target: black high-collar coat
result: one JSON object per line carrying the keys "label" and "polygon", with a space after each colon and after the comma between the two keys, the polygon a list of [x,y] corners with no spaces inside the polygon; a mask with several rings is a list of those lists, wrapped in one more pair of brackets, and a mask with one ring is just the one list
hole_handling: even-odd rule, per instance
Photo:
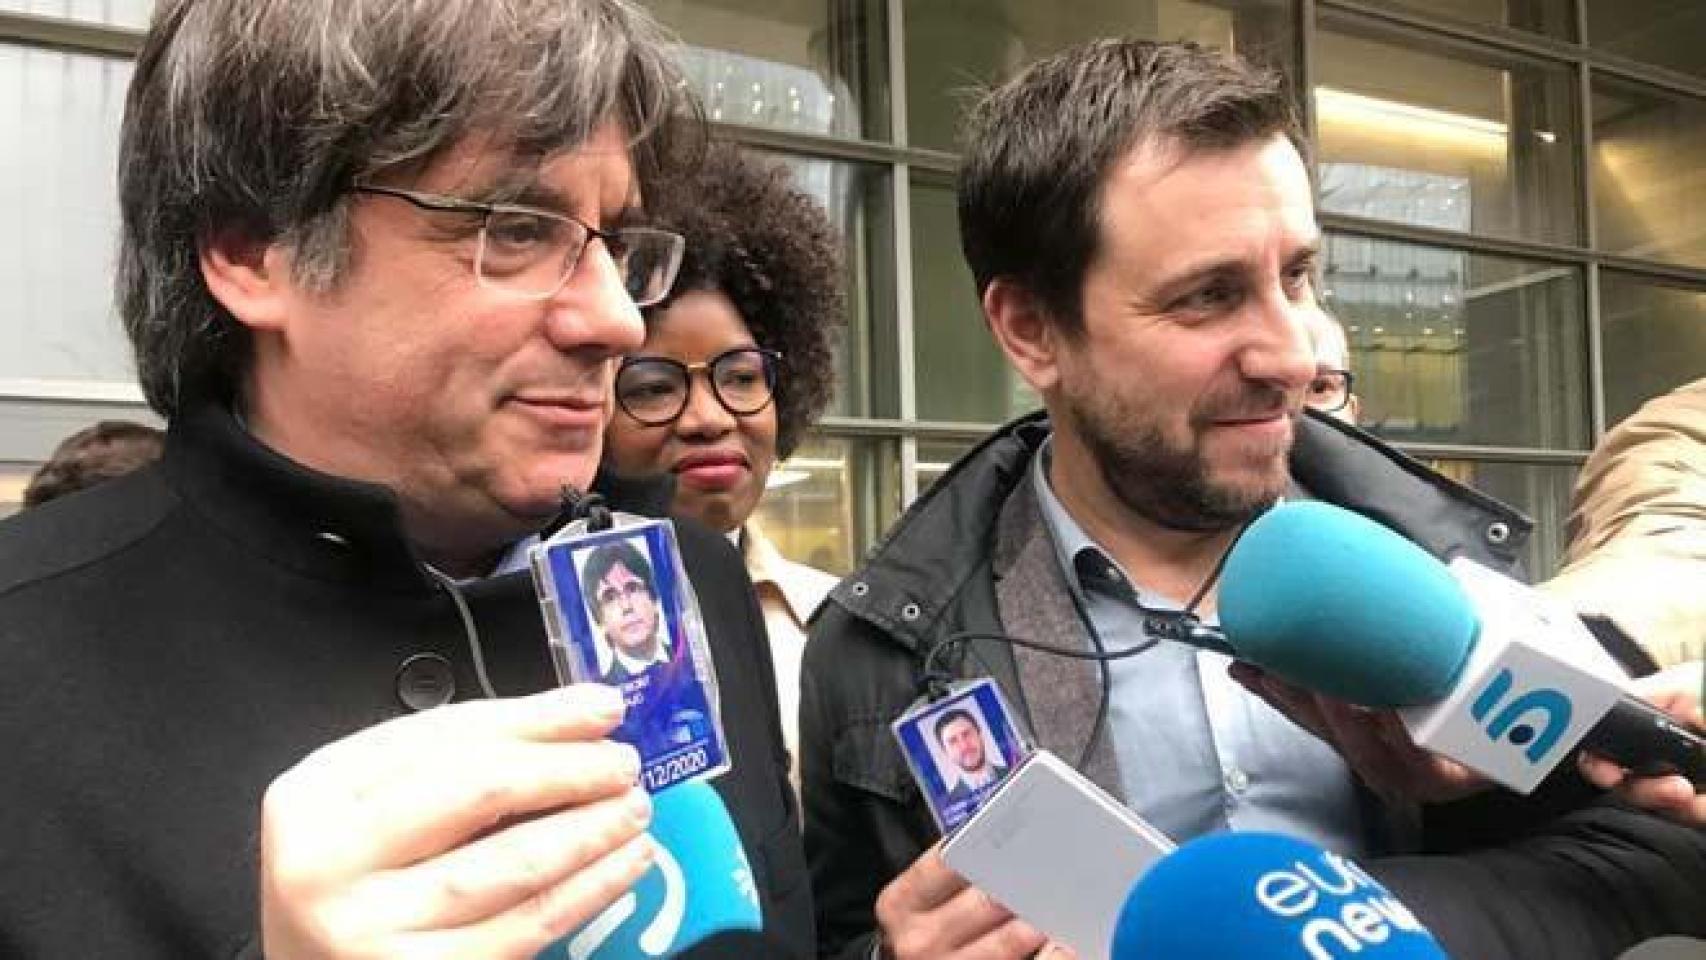
{"label": "black high-collar coat", "polygon": [[[228,957],[256,952],[258,827],[262,793],[272,779],[320,745],[406,712],[399,668],[415,654],[438,654],[450,663],[458,701],[480,695],[464,630],[450,596],[427,576],[401,532],[395,499],[385,489],[316,474],[259,445],[224,408],[201,406],[172,424],[164,461],[125,479],[40,507],[0,524],[0,957]],[[725,539],[693,523],[677,521],[680,548],[707,623],[734,769],[716,781],[751,859],[769,934],[803,955],[812,949],[812,913],[764,623],[739,557]],[[531,579],[523,572],[466,586],[492,683],[500,696],[536,692],[556,683]],[[604,490],[619,508],[655,515],[668,493],[631,483]]]}

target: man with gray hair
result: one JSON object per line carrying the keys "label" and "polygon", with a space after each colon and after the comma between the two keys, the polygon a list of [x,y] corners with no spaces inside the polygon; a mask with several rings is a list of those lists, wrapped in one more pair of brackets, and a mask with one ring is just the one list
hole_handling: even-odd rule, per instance
{"label": "man with gray hair", "polygon": [[[677,154],[665,140],[687,105],[655,24],[623,0],[161,0],[136,64],[122,131],[120,305],[147,399],[170,423],[164,460],[57,509],[27,512],[0,528],[0,831],[0,951],[10,956],[531,957],[620,898],[652,864],[648,802],[633,750],[605,739],[624,711],[617,692],[594,684],[558,690],[524,549],[564,511],[565,488],[594,488],[615,359],[643,342],[639,307],[664,296],[680,263],[681,237],[642,223],[642,194]],[[750,882],[771,935],[799,952],[811,945],[810,908],[763,624],[735,551],[711,530],[677,524],[722,685],[722,715],[734,769],[715,782],[754,869]],[[599,489],[621,509],[657,513],[669,491],[613,479]]]}
{"label": "man with gray hair", "polygon": [[[996,344],[1048,408],[1004,426],[973,449],[914,505],[816,615],[802,673],[801,752],[807,847],[819,910],[820,953],[848,957],[1022,959],[1046,945],[1041,932],[948,869],[935,848],[931,818],[888,726],[943,678],[928,669],[996,681],[1033,737],[1178,842],[1225,829],[1282,831],[1361,858],[1439,934],[1451,954],[1468,957],[1609,957],[1649,932],[1700,932],[1699,889],[1706,876],[1706,840],[1674,825],[1619,809],[1508,803],[1462,767],[1416,748],[1395,716],[1314,697],[1190,641],[1215,623],[1218,572],[1242,527],[1281,498],[1316,497],[1375,518],[1438,556],[1461,556],[1510,572],[1532,523],[1517,513],[1304,406],[1317,366],[1308,331],[1319,314],[1314,270],[1321,246],[1305,140],[1280,76],[1190,44],[1101,39],[1036,62],[972,109],[958,188],[962,243]],[[1444,821],[1522,843],[1464,858],[1379,856],[1475,842],[1462,829],[1427,835]],[[1063,658],[1002,637],[1066,647]]]}

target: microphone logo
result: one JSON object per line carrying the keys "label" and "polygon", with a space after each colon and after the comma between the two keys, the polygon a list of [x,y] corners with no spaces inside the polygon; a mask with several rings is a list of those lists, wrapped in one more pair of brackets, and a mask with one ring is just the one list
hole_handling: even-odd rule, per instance
{"label": "microphone logo", "polygon": [[[654,843],[656,873],[661,876],[663,892],[654,916],[638,933],[637,944],[643,955],[649,957],[662,957],[674,942],[685,916],[688,896],[686,877],[678,861],[665,845]],[[567,953],[570,960],[587,960],[613,937],[618,929],[636,914],[639,906],[639,896],[630,890],[567,942]]]}
{"label": "microphone logo", "polygon": [[1516,684],[1511,669],[1505,668],[1494,675],[1477,695],[1471,707],[1471,716],[1481,724],[1487,737],[1496,743],[1506,742],[1520,748],[1530,763],[1537,764],[1554,748],[1569,727],[1573,711],[1570,698],[1558,689],[1546,687],[1529,690],[1506,702]]}

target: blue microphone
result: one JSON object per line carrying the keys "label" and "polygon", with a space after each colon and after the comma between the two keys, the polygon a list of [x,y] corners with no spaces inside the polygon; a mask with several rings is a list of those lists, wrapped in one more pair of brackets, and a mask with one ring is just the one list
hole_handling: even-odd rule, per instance
{"label": "blue microphone", "polygon": [[1706,783],[1706,740],[1622,688],[1624,676],[1581,620],[1560,601],[1461,557],[1447,565],[1373,520],[1319,501],[1280,504],[1253,522],[1228,554],[1218,600],[1220,621],[1235,656],[1290,682],[1353,704],[1396,708],[1416,744],[1461,762],[1516,791],[1529,793],[1579,744],[1644,773],[1679,772],[1697,784]]}
{"label": "blue microphone", "polygon": [[692,781],[675,784],[653,795],[653,820],[649,831],[658,848],[654,866],[632,890],[576,932],[553,945],[539,956],[553,960],[649,960],[674,956],[717,935],[738,931],[755,932],[762,930],[762,912],[751,867],[738,834],[722,799],[706,781]]}
{"label": "blue microphone", "polygon": [[1448,956],[1416,917],[1355,862],[1295,838],[1265,833],[1223,833],[1204,836],[1187,843],[1150,868],[1126,897],[1110,947],[1110,960],[1339,960],[1444,960]]}
{"label": "blue microphone", "polygon": [[1318,501],[1282,503],[1255,520],[1232,548],[1225,565],[1217,601],[1220,622],[1237,657],[1309,689],[1366,706],[1396,707],[1436,702],[1450,693],[1476,641],[1480,626],[1463,589],[1445,566],[1414,544],[1361,515]]}

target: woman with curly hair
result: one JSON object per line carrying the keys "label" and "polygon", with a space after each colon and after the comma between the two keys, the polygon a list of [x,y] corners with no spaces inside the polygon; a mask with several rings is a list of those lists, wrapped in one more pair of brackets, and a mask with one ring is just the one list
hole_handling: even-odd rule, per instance
{"label": "woman with curly hair", "polygon": [[786,169],[727,144],[712,144],[697,175],[649,195],[646,206],[654,218],[686,237],[686,250],[676,285],[667,300],[646,309],[647,337],[642,349],[622,361],[616,380],[616,410],[606,435],[606,459],[619,474],[670,472],[677,478],[672,512],[694,518],[729,535],[742,552],[763,607],[777,671],[784,728],[790,752],[795,749],[799,667],[807,619],[837,580],[833,576],[783,558],[752,519],[774,464],[790,455],[831,398],[834,377],[833,332],[845,316],[838,237],[824,210],[810,197],[792,187]]}

